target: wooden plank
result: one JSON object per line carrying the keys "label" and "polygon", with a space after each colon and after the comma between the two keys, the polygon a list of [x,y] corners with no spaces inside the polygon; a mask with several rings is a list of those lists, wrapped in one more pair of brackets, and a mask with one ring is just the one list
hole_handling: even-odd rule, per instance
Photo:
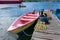
{"label": "wooden plank", "polygon": [[47,39],[56,40],[60,40],[60,22],[57,17],[53,14],[51,15],[52,19],[53,20],[49,20],[50,24],[47,26],[47,30],[43,31],[39,31],[39,29],[37,32],[36,28],[33,34],[32,39],[37,38],[37,39],[40,38]]}

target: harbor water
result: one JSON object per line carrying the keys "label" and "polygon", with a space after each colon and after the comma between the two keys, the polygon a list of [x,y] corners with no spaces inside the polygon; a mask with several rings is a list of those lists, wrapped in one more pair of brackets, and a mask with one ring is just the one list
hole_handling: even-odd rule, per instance
{"label": "harbor water", "polygon": [[[59,8],[60,8],[60,2],[23,2],[22,4],[27,7],[21,7],[20,9],[19,4],[0,4],[0,40],[17,40],[18,36],[17,34],[14,34],[7,32],[8,27],[10,27],[10,26],[15,19],[22,15],[26,13],[34,10],[34,9],[39,12],[41,9],[48,10],[50,7],[50,3],[52,6],[51,7],[52,11],[53,9],[55,14],[56,9]],[[56,15],[60,20],[59,16],[60,18],[60,14],[56,14]]]}

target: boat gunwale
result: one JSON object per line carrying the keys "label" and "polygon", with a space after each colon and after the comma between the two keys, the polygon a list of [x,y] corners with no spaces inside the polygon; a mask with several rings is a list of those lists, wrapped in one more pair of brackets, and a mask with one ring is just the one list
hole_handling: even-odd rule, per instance
{"label": "boat gunwale", "polygon": [[[39,18],[39,13],[37,11],[37,18],[33,20],[32,21],[27,23],[22,26],[20,27],[22,27],[34,21]],[[20,16],[12,23],[10,27],[20,18],[23,16],[22,14],[21,16]],[[19,27],[16,28],[12,30],[8,30],[6,31],[10,31],[9,32],[14,30],[18,28],[21,28]],[[25,14],[24,15],[25,15],[29,13],[29,12]],[[8,29],[9,29],[9,28],[8,27]]]}

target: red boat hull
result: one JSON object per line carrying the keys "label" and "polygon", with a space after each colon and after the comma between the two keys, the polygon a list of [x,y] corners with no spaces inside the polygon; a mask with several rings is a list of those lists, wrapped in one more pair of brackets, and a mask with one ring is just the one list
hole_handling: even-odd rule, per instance
{"label": "red boat hull", "polygon": [[21,3],[23,2],[15,1],[0,1],[0,4],[14,4]]}
{"label": "red boat hull", "polygon": [[9,0],[8,1],[6,0],[0,0],[0,4],[13,4],[22,3],[24,1],[22,0],[14,0],[16,1],[12,0],[13,1]]}
{"label": "red boat hull", "polygon": [[29,25],[31,25],[38,19],[39,15],[38,11],[37,13],[36,11],[33,15],[32,12],[29,12],[17,18],[11,25],[8,29],[7,31],[11,32],[12,33],[18,33],[24,30],[29,27],[31,26]]}

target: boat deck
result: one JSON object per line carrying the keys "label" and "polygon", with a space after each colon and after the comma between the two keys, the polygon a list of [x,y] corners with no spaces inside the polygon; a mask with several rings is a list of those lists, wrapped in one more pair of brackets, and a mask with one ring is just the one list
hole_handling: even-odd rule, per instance
{"label": "boat deck", "polygon": [[52,20],[50,20],[50,24],[48,26],[47,24],[47,29],[43,32],[42,32],[38,30],[39,31],[35,30],[31,39],[32,40],[60,40],[60,22],[58,18],[53,14],[50,16],[52,16]]}

